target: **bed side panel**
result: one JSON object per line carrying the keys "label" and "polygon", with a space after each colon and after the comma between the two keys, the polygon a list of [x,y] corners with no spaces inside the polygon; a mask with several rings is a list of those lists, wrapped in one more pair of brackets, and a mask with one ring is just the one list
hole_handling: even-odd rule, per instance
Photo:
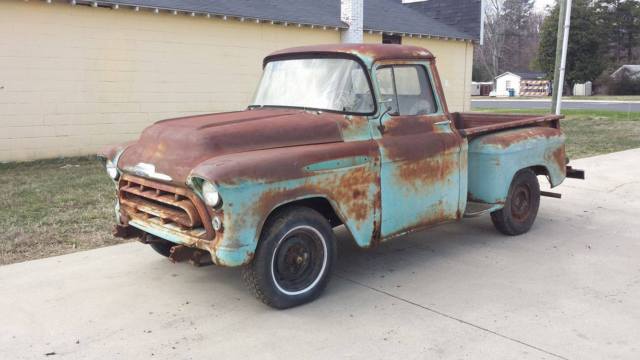
{"label": "bed side panel", "polygon": [[469,200],[497,204],[505,202],[511,181],[516,172],[522,169],[535,166],[545,167],[552,187],[559,185],[564,179],[566,175],[565,137],[561,130],[547,127],[530,127],[498,132],[477,137],[469,143],[469,182],[468,195]]}

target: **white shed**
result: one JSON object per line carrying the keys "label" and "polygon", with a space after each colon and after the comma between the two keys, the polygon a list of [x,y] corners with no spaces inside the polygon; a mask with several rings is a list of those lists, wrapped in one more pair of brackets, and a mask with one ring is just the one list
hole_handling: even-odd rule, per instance
{"label": "white shed", "polygon": [[549,94],[549,81],[545,80],[545,74],[532,72],[505,72],[495,78],[496,85],[495,92],[496,96],[509,96],[509,90],[512,89],[515,96],[545,96]]}
{"label": "white shed", "polygon": [[509,90],[512,89],[514,90],[516,96],[519,96],[520,90],[520,85],[521,77],[518,75],[511,72],[506,72],[496,77],[496,85],[495,92],[497,97],[505,96],[509,96]]}

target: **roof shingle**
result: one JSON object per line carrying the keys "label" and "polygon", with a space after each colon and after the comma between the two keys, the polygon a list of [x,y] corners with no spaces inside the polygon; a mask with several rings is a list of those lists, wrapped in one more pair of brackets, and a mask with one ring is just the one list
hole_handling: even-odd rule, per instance
{"label": "roof shingle", "polygon": [[[205,13],[252,19],[256,19],[340,28],[347,28],[346,24],[340,20],[340,0],[184,0],[97,0],[99,4],[104,5],[137,6],[145,8],[154,8],[187,12]],[[422,9],[409,7],[410,4],[402,4],[400,0],[364,0],[364,30],[368,30],[389,32],[475,40],[477,38],[451,25],[446,24],[429,16],[429,12]],[[455,0],[474,3],[481,0]],[[95,0],[76,0],[79,2],[89,3]]]}

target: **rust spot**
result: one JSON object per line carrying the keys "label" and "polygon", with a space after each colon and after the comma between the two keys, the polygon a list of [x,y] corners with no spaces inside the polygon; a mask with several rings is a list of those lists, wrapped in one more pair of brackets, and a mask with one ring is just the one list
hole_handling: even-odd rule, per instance
{"label": "rust spot", "polygon": [[202,115],[161,121],[145,129],[137,142],[129,146],[120,159],[120,168],[134,166],[140,162],[152,164],[156,167],[156,171],[171,176],[173,185],[183,186],[190,171],[206,160],[222,157],[228,154],[235,154],[267,149],[279,149],[295,146],[342,142],[340,124],[350,122],[343,115],[325,112],[321,113],[292,109],[265,109],[247,111]]}
{"label": "rust spot", "polygon": [[560,136],[561,131],[553,128],[534,126],[535,127],[524,128],[507,132],[500,132],[487,135],[481,139],[482,144],[497,146],[501,148],[506,148],[515,144],[528,141],[537,138],[548,138]]}
{"label": "rust spot", "polygon": [[422,192],[431,184],[445,181],[452,172],[457,170],[456,164],[448,161],[444,161],[440,158],[429,158],[418,161],[409,161],[399,164],[396,179],[414,192]]}
{"label": "rust spot", "polygon": [[564,145],[562,146],[557,148],[552,154],[552,158],[555,164],[561,169],[565,167],[567,162],[566,161],[565,149]]}
{"label": "rust spot", "polygon": [[[370,167],[361,167],[349,172],[340,178],[337,186],[333,187],[332,195],[337,203],[344,207],[347,216],[359,223],[363,222],[370,216],[372,204],[364,195],[376,179],[376,175]],[[325,190],[330,191],[330,188]],[[357,194],[358,196],[353,196]]]}
{"label": "rust spot", "polygon": [[162,224],[173,223],[185,231],[189,231],[199,227],[204,227],[205,232],[200,238],[205,239],[212,239],[214,235],[209,212],[203,202],[192,192],[186,189],[126,174],[120,178],[118,189],[118,195],[121,206],[121,212],[128,218],[139,218],[146,220],[157,218]]}
{"label": "rust spot", "polygon": [[317,196],[326,197],[337,204],[345,217],[355,221],[357,226],[371,217],[373,199],[366,196],[370,186],[377,180],[377,175],[368,165],[344,172],[333,174],[319,183],[308,181],[302,186],[291,189],[275,188],[262,193],[254,208],[254,215],[263,220],[275,208],[280,205],[296,199]]}
{"label": "rust spot", "polygon": [[395,116],[385,122],[385,136],[397,136],[410,135],[418,133],[423,133],[433,131],[432,121],[427,117],[409,116]]}
{"label": "rust spot", "polygon": [[451,115],[456,127],[463,136],[474,137],[484,134],[500,130],[526,126],[543,127],[553,129],[559,129],[559,120],[564,117],[560,115],[548,115],[544,116],[515,114],[493,114],[471,113],[453,113]]}

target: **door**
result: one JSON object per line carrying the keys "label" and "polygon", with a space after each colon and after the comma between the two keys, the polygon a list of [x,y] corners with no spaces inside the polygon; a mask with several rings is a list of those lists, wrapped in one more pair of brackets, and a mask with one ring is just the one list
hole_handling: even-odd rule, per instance
{"label": "door", "polygon": [[381,238],[384,239],[413,230],[426,227],[437,223],[459,218],[461,145],[463,140],[452,127],[451,122],[434,89],[433,77],[427,63],[379,64],[375,70],[375,76],[378,86],[381,103],[381,114],[372,130],[379,145],[381,160],[380,180],[381,186]]}

